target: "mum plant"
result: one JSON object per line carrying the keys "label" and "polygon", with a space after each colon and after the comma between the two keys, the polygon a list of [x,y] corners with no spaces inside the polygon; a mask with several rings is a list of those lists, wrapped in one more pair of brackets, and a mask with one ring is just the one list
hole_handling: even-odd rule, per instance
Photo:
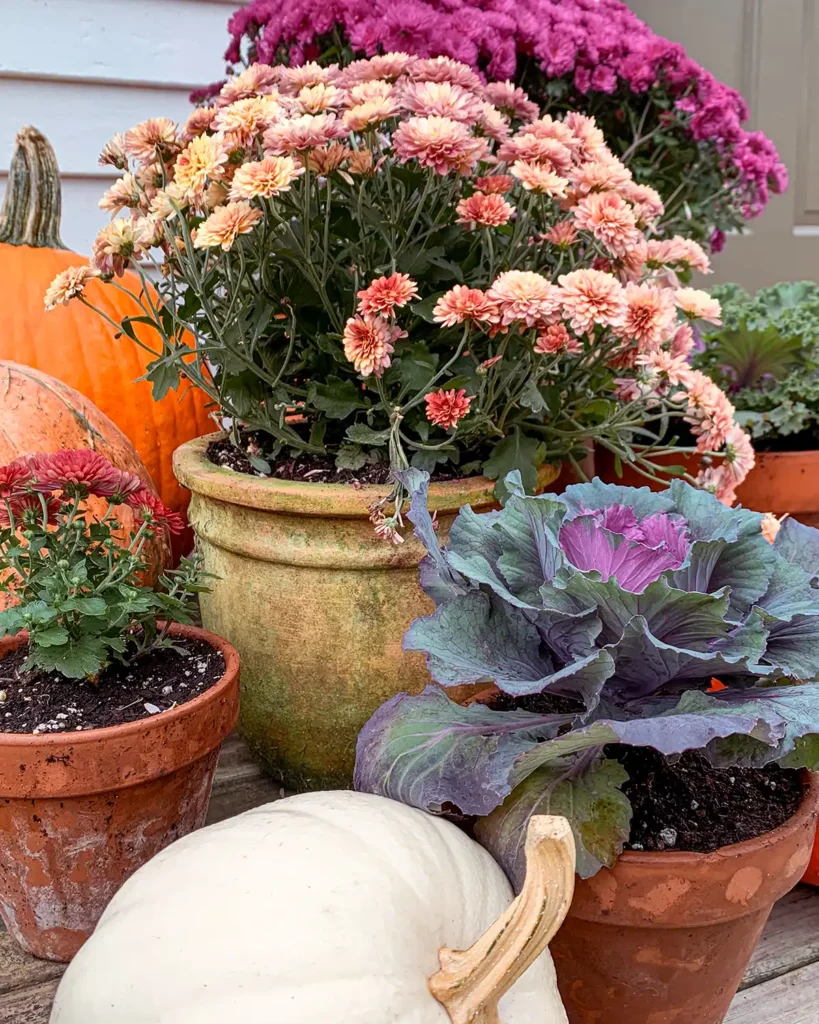
{"label": "mum plant", "polygon": [[773,143],[761,132],[742,128],[750,113],[741,96],[687,56],[683,47],[656,34],[620,0],[402,0],[289,0],[252,0],[233,15],[228,25],[231,41],[225,55],[229,63],[289,61],[296,66],[311,60],[329,63],[396,49],[422,57],[448,56],[470,66],[502,94],[505,82],[512,80],[550,113],[577,109],[594,115],[616,153],[631,168],[637,181],[658,188],[666,198],[665,228],[722,247],[725,231],[741,228],[746,220],[762,213],[771,193],[782,193],[789,177]]}
{"label": "mum plant", "polygon": [[722,303],[723,323],[719,329],[705,329],[692,364],[705,372],[729,394],[737,410],[736,418],[750,433],[760,449],[770,451],[819,449],[819,285],[809,281],[783,283],[761,289],[753,296],[736,284],[719,286],[710,292]]}
{"label": "mum plant", "polygon": [[[446,58],[422,61],[397,52],[330,68],[255,65],[228,82],[210,107],[195,110],[182,128],[165,118],[144,122],[108,144],[101,159],[126,171],[100,203],[118,217],[98,235],[91,264],[59,274],[46,297],[48,306],[73,300],[91,304],[82,287],[95,274],[119,288],[125,267],[135,267],[145,283],[136,299],[144,315],[111,322],[131,338],[143,323],[155,329],[159,344],[148,374],[158,398],[187,378],[206,391],[229,421],[237,444],[241,427],[262,433],[249,449],[255,470],[266,475],[280,455],[333,456],[339,469],[359,470],[370,463],[470,474],[481,470],[493,480],[517,469],[530,490],[543,460],[576,462],[591,438],[654,479],[675,419],[690,422],[700,454],[719,463],[724,494],[746,473],[753,456],[722,392],[687,365],[692,322],[719,322],[719,303],[684,284],[692,268],[708,270],[708,259],[695,241],[651,237],[664,205],[654,188],[636,184],[630,171],[611,153],[596,122],[584,115],[543,116],[519,89],[487,90],[471,68]],[[163,278],[154,290],[142,262],[159,249]],[[714,487],[714,463],[704,469],[703,483]],[[378,527],[397,540],[394,518]]]}
{"label": "mum plant", "polygon": [[[111,660],[129,664],[153,649],[172,646],[169,630],[171,622],[191,623],[187,599],[205,587],[195,560],[182,559],[181,569],[166,572],[155,589],[145,585],[140,575],[148,568],[142,551],[156,531],[182,532],[183,522],[179,514],[170,512],[136,475],[118,469],[93,450],[66,450],[24,457],[0,468],[0,588],[14,603],[0,613],[0,638],[28,630],[28,657],[24,668],[54,671],[67,678],[95,678]],[[124,537],[116,509],[125,504],[134,512],[135,530]],[[107,509],[95,516],[86,505],[91,496],[107,500]]]}
{"label": "mum plant", "polygon": [[527,497],[516,480],[509,480],[512,495],[501,511],[478,515],[466,506],[458,515],[447,547],[440,547],[426,504],[426,479],[413,470],[404,481],[414,492],[410,516],[429,553],[420,571],[422,587],[438,606],[433,615],[416,620],[405,637],[405,649],[425,652],[432,677],[443,687],[490,681],[507,697],[499,706],[455,703],[436,685],[415,696],[400,694],[378,709],[359,737],[355,785],[440,814],[449,810],[480,817],[475,831],[518,883],[521,878],[524,829],[531,813],[563,813],[573,823],[583,877],[613,863],[629,836],[630,804],[622,789],[629,776],[608,745],[650,747],[669,758],[696,749],[716,765],[819,767],[819,578],[816,573],[819,532],[787,519],[772,544],[776,523],[746,509],[728,509],[711,495],[674,480],[665,494],[594,482],[571,486],[561,495]]}

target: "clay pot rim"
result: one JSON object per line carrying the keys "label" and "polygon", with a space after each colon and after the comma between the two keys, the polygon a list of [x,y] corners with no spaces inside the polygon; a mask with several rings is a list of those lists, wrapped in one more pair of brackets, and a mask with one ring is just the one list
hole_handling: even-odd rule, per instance
{"label": "clay pot rim", "polygon": [[[198,696],[172,709],[131,722],[94,729],[41,734],[0,732],[0,748],[17,748],[21,753],[30,748],[58,748],[68,746],[75,747],[109,741],[113,738],[124,740],[156,730],[163,729],[175,722],[190,716],[218,699],[233,687],[239,671],[239,655],[236,649],[224,638],[204,628],[180,623],[172,623],[169,632],[173,635],[202,640],[222,653],[225,663],[225,669],[220,679]],[[17,648],[26,642],[28,635],[25,630],[11,636],[0,639],[0,660],[8,652]]]}
{"label": "clay pot rim", "polygon": [[804,450],[770,451],[759,451],[755,452],[757,460],[763,459],[768,460],[774,459],[791,460],[808,460],[810,461],[819,460],[819,449],[806,449]]}
{"label": "clay pot rim", "polygon": [[[792,816],[776,828],[751,839],[723,846],[706,854],[693,851],[622,851],[617,858],[616,867],[637,867],[645,865],[690,866],[706,866],[711,862],[717,862],[732,858],[739,858],[765,847],[775,844],[801,827],[814,813],[819,801],[819,774],[803,768],[800,773],[805,783],[805,788],[802,801]],[[493,685],[468,698],[463,704],[483,703],[500,691]]]}
{"label": "clay pot rim", "polygon": [[[216,432],[186,442],[174,451],[173,468],[179,482],[193,492],[219,501],[265,511],[275,511],[328,518],[368,518],[369,506],[375,501],[388,496],[392,489],[391,484],[366,484],[356,489],[347,484],[315,483],[254,477],[215,465],[207,459],[207,447],[211,442],[225,437],[225,432]],[[453,513],[466,504],[480,507],[495,504],[494,481],[482,476],[477,476],[430,483],[428,503],[430,510]],[[544,488],[559,476],[560,466],[546,463],[539,470],[539,487]]]}

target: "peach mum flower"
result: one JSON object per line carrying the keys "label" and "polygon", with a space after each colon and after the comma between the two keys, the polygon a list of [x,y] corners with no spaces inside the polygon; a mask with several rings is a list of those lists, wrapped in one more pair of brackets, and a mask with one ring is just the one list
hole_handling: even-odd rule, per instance
{"label": "peach mum flower", "polygon": [[575,190],[581,195],[598,192],[619,192],[631,181],[631,172],[619,161],[612,157],[611,159],[585,163],[575,168],[570,175]]}
{"label": "peach mum flower", "polygon": [[547,327],[540,333],[534,346],[534,352],[538,354],[555,354],[563,352],[574,354],[583,351],[577,339],[572,337],[564,324],[554,324]]}
{"label": "peach mum flower", "polygon": [[574,224],[570,221],[564,221],[553,225],[550,229],[543,237],[544,240],[561,247],[567,248],[577,240],[578,234]]}
{"label": "peach mum flower", "polygon": [[435,58],[418,59],[407,67],[407,73],[413,81],[449,82],[476,93],[480,93],[483,89],[483,84],[480,78],[470,67],[449,57],[440,56]]}
{"label": "peach mum flower", "polygon": [[658,377],[662,383],[671,386],[685,385],[689,381],[691,373],[691,368],[685,356],[676,355],[661,349],[637,356],[636,364],[646,368]]}
{"label": "peach mum flower", "polygon": [[390,366],[395,341],[406,336],[406,333],[379,316],[371,316],[366,318],[354,317],[348,319],[343,334],[343,340],[345,356],[351,362],[358,373],[365,377],[372,375],[381,377],[385,369]]}
{"label": "peach mum flower", "polygon": [[522,321],[529,327],[549,322],[561,308],[562,291],[540,274],[531,271],[511,270],[502,273],[496,278],[487,292],[487,297],[499,306],[501,313],[501,323],[505,327],[514,321]]}
{"label": "peach mum flower", "polygon": [[159,158],[166,157],[170,154],[176,152],[178,148],[176,123],[165,117],[149,119],[126,131],[124,138],[124,149],[135,160],[142,163],[151,163]]}
{"label": "peach mum flower", "polygon": [[489,102],[507,112],[513,117],[523,121],[532,121],[538,116],[539,110],[538,105],[530,100],[527,93],[521,88],[515,86],[513,82],[508,80],[503,82],[491,82],[484,87],[484,95]]}
{"label": "peach mum flower", "polygon": [[307,159],[308,166],[312,172],[325,176],[340,167],[343,162],[352,156],[353,151],[343,144],[338,142],[332,142],[328,146],[315,148],[309,151]]}
{"label": "peach mum flower", "polygon": [[247,199],[260,197],[269,198],[290,190],[292,183],[301,175],[305,173],[304,167],[298,166],[291,156],[268,156],[261,160],[244,164],[238,167],[234,176],[229,193],[230,200]]}
{"label": "peach mum flower", "polygon": [[710,378],[700,371],[691,369],[685,385],[686,391],[680,396],[688,401],[684,420],[692,426],[692,432],[698,437],[697,448],[700,452],[717,451],[722,447],[729,432],[734,425],[734,408],[725,394]]}
{"label": "peach mum flower", "polygon": [[687,269],[695,269],[705,273],[710,273],[710,259],[699,244],[692,239],[688,239],[675,235],[672,239],[649,239],[647,263],[655,270],[667,266],[677,266]]}
{"label": "peach mum flower", "polygon": [[221,140],[215,136],[202,135],[192,139],[176,159],[174,174],[174,183],[187,194],[195,198],[201,195],[208,180],[223,177],[228,157]]}
{"label": "peach mum flower", "polygon": [[639,223],[646,226],[654,224],[664,213],[664,205],[662,199],[657,191],[649,186],[629,181],[623,186],[621,193],[631,204],[634,209],[636,218]]}
{"label": "peach mum flower", "polygon": [[114,185],[105,192],[98,204],[99,208],[114,213],[126,208],[139,208],[141,199],[141,193],[134,175],[127,172],[123,177],[117,180]]}
{"label": "peach mum flower", "polygon": [[734,488],[738,487],[746,478],[755,465],[755,454],[750,436],[735,423],[727,432],[725,439],[723,470],[725,480]]}
{"label": "peach mum flower", "polygon": [[281,91],[296,96],[303,88],[323,84],[334,83],[339,77],[340,73],[338,65],[334,64],[324,67],[313,61],[294,67],[282,67],[279,82]]}
{"label": "peach mum flower", "polygon": [[426,406],[426,417],[429,421],[446,429],[455,429],[459,421],[467,415],[470,409],[472,398],[466,395],[465,389],[455,390],[442,390],[424,395]]}
{"label": "peach mum flower", "polygon": [[275,155],[285,155],[292,152],[326,145],[336,139],[348,136],[348,130],[340,119],[333,113],[323,113],[316,115],[305,114],[293,119],[273,124],[265,133],[263,140],[265,150]]}
{"label": "peach mum flower", "polygon": [[571,110],[566,116],[563,123],[573,134],[578,157],[584,161],[595,161],[610,155],[602,130],[598,127],[594,118]]}
{"label": "peach mum flower", "polygon": [[323,82],[310,86],[306,86],[299,91],[297,99],[299,108],[303,113],[317,114],[341,105],[345,94],[332,84]]}
{"label": "peach mum flower", "polygon": [[780,518],[771,513],[765,513],[760,525],[760,531],[762,535],[769,543],[773,544],[777,537],[783,521],[787,517],[787,513]]}
{"label": "peach mum flower", "polygon": [[503,194],[509,192],[514,184],[514,179],[511,175],[505,174],[493,174],[495,175],[480,176],[474,180],[474,185],[476,189],[486,194]]}
{"label": "peach mum flower", "polygon": [[256,96],[239,100],[219,110],[215,116],[211,126],[214,130],[229,134],[243,147],[248,146],[257,136],[273,123],[282,118],[284,114],[283,108],[274,96]]}
{"label": "peach mum flower", "polygon": [[725,464],[708,467],[700,472],[696,479],[697,486],[714,494],[724,504],[730,507],[736,500],[736,494],[730,480],[725,473]]}
{"label": "peach mum flower", "polygon": [[637,282],[644,276],[647,253],[647,244],[644,236],[639,232],[634,243],[626,252],[619,255],[613,262],[613,269],[621,283],[632,282]]}
{"label": "peach mum flower", "polygon": [[180,211],[184,210],[187,205],[185,193],[175,182],[170,182],[166,188],[158,190],[152,198],[149,207],[149,218],[156,220],[167,220]]}
{"label": "peach mum flower", "polygon": [[119,218],[112,221],[99,232],[93,244],[91,266],[103,276],[122,276],[131,260],[140,260],[146,252],[144,237],[145,222],[143,217],[137,220],[129,220]]}
{"label": "peach mum flower", "polygon": [[692,326],[688,323],[684,323],[677,328],[671,343],[670,350],[672,356],[687,358],[691,352],[694,346],[694,340]]}
{"label": "peach mum flower", "polygon": [[635,341],[641,351],[650,351],[655,349],[670,337],[674,330],[677,315],[672,295],[665,289],[661,289],[649,283],[636,284],[629,282],[626,286],[626,310],[621,329],[624,336]]}
{"label": "peach mum flower", "polygon": [[418,287],[416,282],[406,274],[397,272],[388,277],[384,276],[372,281],[367,288],[358,292],[358,312],[364,316],[379,314],[386,316],[392,316],[396,307],[403,307],[410,301],[418,296]]}
{"label": "peach mum flower", "polygon": [[509,136],[511,129],[507,117],[489,103],[481,102],[481,110],[475,122],[476,127],[485,137],[501,143]]}
{"label": "peach mum flower", "polygon": [[90,265],[83,265],[68,268],[56,276],[47,289],[44,298],[45,310],[53,310],[59,304],[68,305],[70,300],[80,295],[89,281],[100,275]]}
{"label": "peach mum flower", "polygon": [[719,301],[713,298],[703,290],[687,287],[676,289],[675,294],[676,304],[688,318],[694,320],[701,319],[717,325],[721,325],[721,307]]}
{"label": "peach mum flower", "polygon": [[346,92],[346,101],[348,106],[353,106],[373,101],[394,99],[395,89],[393,84],[384,80],[377,79],[360,83],[353,86]]}
{"label": "peach mum flower", "polygon": [[626,308],[625,292],[621,284],[610,274],[596,269],[580,269],[559,277],[559,283],[561,287],[563,312],[570,322],[570,326],[578,333],[590,332],[595,324],[606,326],[619,326],[622,322]]}
{"label": "peach mum flower", "polygon": [[218,108],[211,106],[196,109],[192,112],[183,126],[181,132],[181,137],[185,142],[189,142],[193,138],[198,136],[211,129],[215,117],[218,111]]}
{"label": "peach mum flower", "polygon": [[128,166],[128,160],[125,148],[125,139],[122,134],[116,133],[104,146],[98,158],[98,163],[101,167],[109,165],[121,170],[126,170]]}
{"label": "peach mum flower", "polygon": [[618,193],[592,193],[581,200],[573,209],[573,214],[577,228],[588,231],[614,255],[623,255],[636,243],[639,237],[634,211]]}
{"label": "peach mum flower", "polygon": [[415,57],[403,52],[391,52],[383,55],[376,55],[371,58],[354,61],[341,71],[338,81],[341,86],[348,87],[364,82],[381,79],[385,80],[396,79],[418,60]]}
{"label": "peach mum flower", "polygon": [[371,100],[352,106],[343,113],[343,123],[350,131],[361,132],[369,127],[374,126],[396,115],[399,108],[394,99],[384,97]]}
{"label": "peach mum flower", "polygon": [[248,234],[262,218],[262,210],[254,209],[246,200],[231,202],[211,213],[198,229],[194,245],[197,249],[221,247],[225,251],[230,250],[240,234]]}
{"label": "peach mum flower", "polygon": [[399,125],[392,138],[394,153],[403,164],[415,158],[422,167],[432,167],[440,176],[454,170],[463,173],[473,169],[486,153],[487,147],[485,140],[473,137],[466,126],[449,118],[437,116],[424,117],[412,117]]}
{"label": "peach mum flower", "polygon": [[510,169],[512,175],[520,181],[524,189],[554,197],[565,198],[569,181],[555,172],[547,165],[520,160],[516,160]]}
{"label": "peach mum flower", "polygon": [[543,139],[553,139],[558,141],[573,152],[579,147],[580,143],[571,128],[563,121],[555,119],[550,115],[546,114],[521,127],[520,135],[531,135]]}
{"label": "peach mum flower", "polygon": [[458,85],[448,81],[413,81],[400,90],[400,102],[405,108],[414,113],[423,116],[435,115],[445,117],[468,124],[477,120],[482,110],[482,100],[472,92]]}
{"label": "peach mum flower", "polygon": [[251,65],[239,74],[229,79],[222,88],[220,94],[220,105],[227,105],[244,98],[259,94],[275,92],[275,86],[281,77],[282,69],[281,65],[269,65],[256,63]]}
{"label": "peach mum flower", "polygon": [[500,322],[500,312],[498,307],[483,291],[463,285],[456,285],[442,296],[435,305],[433,312],[433,319],[445,326],[452,326],[468,321],[495,325]]}
{"label": "peach mum flower", "polygon": [[487,195],[479,191],[464,199],[457,204],[456,211],[458,215],[457,222],[478,227],[496,227],[504,225],[508,222],[514,211],[514,207],[510,204],[500,195],[492,193]]}
{"label": "peach mum flower", "polygon": [[566,145],[557,139],[549,137],[542,137],[523,131],[502,143],[497,152],[497,157],[500,162],[511,164],[520,161],[527,163],[542,163],[548,168],[562,175],[567,174],[572,166],[572,152]]}
{"label": "peach mum flower", "polygon": [[348,170],[350,174],[359,175],[369,174],[373,171],[374,163],[373,151],[367,149],[361,150],[353,150],[348,162]]}

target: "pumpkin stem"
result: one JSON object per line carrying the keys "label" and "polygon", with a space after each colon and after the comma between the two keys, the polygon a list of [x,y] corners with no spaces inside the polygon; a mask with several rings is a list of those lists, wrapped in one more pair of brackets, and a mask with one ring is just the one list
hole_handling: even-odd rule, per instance
{"label": "pumpkin stem", "polygon": [[59,170],[54,150],[45,136],[32,126],[25,126],[18,132],[11,161],[5,197],[0,217],[0,242],[13,245],[24,245],[40,248],[67,249],[60,238],[61,194]]}
{"label": "pumpkin stem", "polygon": [[531,817],[528,827],[525,848],[527,870],[523,889],[501,917],[465,952],[442,948],[439,952],[441,970],[429,979],[429,990],[445,1007],[453,1024],[499,1024],[498,1001],[544,950],[564,920],[572,900],[575,870],[575,844],[569,823],[563,817],[543,815]]}

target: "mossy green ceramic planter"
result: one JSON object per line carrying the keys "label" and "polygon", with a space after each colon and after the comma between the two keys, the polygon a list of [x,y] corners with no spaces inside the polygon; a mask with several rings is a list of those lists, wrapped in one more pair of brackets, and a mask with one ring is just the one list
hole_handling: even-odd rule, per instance
{"label": "mossy green ceramic planter", "polygon": [[[188,515],[199,539],[207,571],[216,575],[211,593],[202,595],[202,617],[205,627],[229,639],[242,658],[240,729],[253,750],[286,784],[298,789],[350,786],[358,730],[380,704],[399,691],[419,692],[430,680],[421,654],[402,651],[402,637],[414,618],[432,611],[432,604],[417,586],[418,566],[425,550],[411,535],[398,547],[378,539],[368,518],[368,505],[388,493],[389,487],[317,484],[252,477],[212,465],[205,452],[214,435],[187,443],[175,452],[174,469],[181,484],[193,491]],[[493,482],[481,477],[432,484],[429,496],[444,538],[459,507],[467,503],[481,511],[494,506]],[[558,475],[556,466],[540,470],[543,488]]]}

